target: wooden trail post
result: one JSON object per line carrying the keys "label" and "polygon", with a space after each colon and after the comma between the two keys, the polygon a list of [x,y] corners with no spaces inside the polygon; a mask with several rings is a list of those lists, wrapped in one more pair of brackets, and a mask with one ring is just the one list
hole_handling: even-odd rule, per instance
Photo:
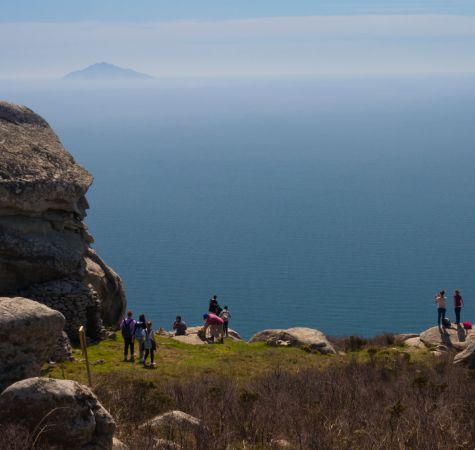
{"label": "wooden trail post", "polygon": [[84,326],[80,326],[79,331],[79,335],[80,343],[83,355],[84,355],[86,364],[87,371],[88,381],[89,386],[92,387],[91,375],[88,357],[87,350],[87,343],[85,330]]}

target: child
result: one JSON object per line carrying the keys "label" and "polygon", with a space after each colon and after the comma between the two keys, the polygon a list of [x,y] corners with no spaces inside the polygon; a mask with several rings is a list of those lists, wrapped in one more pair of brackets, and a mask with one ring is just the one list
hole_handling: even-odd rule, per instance
{"label": "child", "polygon": [[145,330],[143,330],[144,346],[145,352],[143,361],[144,367],[148,367],[146,361],[150,353],[151,367],[155,366],[154,357],[154,352],[156,349],[156,344],[154,336],[154,332],[152,328],[152,322],[148,320]]}
{"label": "child", "polygon": [[222,312],[221,312],[219,316],[224,322],[223,327],[225,336],[228,337],[229,321],[231,319],[231,315],[229,311],[228,306],[224,306],[224,308]]}

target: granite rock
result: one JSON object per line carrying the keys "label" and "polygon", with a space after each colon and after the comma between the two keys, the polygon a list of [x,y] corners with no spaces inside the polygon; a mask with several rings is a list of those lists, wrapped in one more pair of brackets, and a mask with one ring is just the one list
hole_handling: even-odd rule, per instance
{"label": "granite rock", "polygon": [[249,342],[266,342],[266,345],[277,346],[306,347],[324,354],[334,354],[336,353],[333,347],[324,334],[320,331],[315,329],[300,327],[294,327],[296,328],[282,329],[270,329],[259,332],[252,337]]}
{"label": "granite rock", "polygon": [[58,380],[34,377],[20,381],[10,386],[0,394],[0,424],[5,425],[11,423],[23,426],[31,432],[42,428],[41,440],[46,442],[50,448],[55,448],[73,450],[107,450],[112,449],[112,443],[115,430],[115,423],[108,411],[103,407],[89,388],[71,380]]}
{"label": "granite rock", "polygon": [[42,364],[49,360],[55,349],[62,332],[65,320],[62,314],[39,303],[23,298],[17,297],[13,298],[0,298],[0,388],[3,388],[19,380],[39,375]]}

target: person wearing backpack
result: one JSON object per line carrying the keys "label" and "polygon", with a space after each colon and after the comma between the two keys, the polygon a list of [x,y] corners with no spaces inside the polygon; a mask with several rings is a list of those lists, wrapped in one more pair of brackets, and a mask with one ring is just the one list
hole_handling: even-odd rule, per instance
{"label": "person wearing backpack", "polygon": [[231,319],[231,315],[229,311],[228,306],[224,306],[224,308],[219,315],[220,318],[224,320],[223,328],[225,336],[226,337],[228,337],[229,321]]}
{"label": "person wearing backpack", "polygon": [[446,313],[447,299],[445,296],[445,290],[441,290],[437,296],[435,298],[435,303],[437,304],[438,312],[438,324],[439,328],[444,322],[445,317],[446,319]]}
{"label": "person wearing backpack", "polygon": [[121,331],[124,341],[124,361],[127,361],[127,357],[129,348],[130,348],[130,361],[134,361],[134,339],[135,321],[132,317],[133,313],[129,310],[127,313],[127,317],[123,320],[120,327]]}
{"label": "person wearing backpack", "polygon": [[134,340],[138,342],[139,348],[139,362],[143,361],[144,348],[143,344],[144,344],[143,330],[145,330],[146,326],[146,322],[145,315],[141,314],[138,321],[136,321],[134,331]]}
{"label": "person wearing backpack", "polygon": [[460,316],[461,310],[464,305],[464,302],[459,290],[457,288],[454,292],[454,297],[453,295],[454,301],[454,309],[456,320],[456,325],[459,326],[460,324]]}
{"label": "person wearing backpack", "polygon": [[154,352],[156,349],[156,343],[154,335],[154,332],[152,328],[152,322],[148,321],[145,328],[142,333],[144,340],[144,346],[145,352],[143,361],[144,367],[148,367],[146,361],[150,353],[151,367],[155,366],[154,357]]}

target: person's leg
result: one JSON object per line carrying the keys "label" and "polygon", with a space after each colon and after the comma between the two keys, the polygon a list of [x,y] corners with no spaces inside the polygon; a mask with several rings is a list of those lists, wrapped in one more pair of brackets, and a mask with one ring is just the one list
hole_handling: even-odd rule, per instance
{"label": "person's leg", "polygon": [[134,343],[135,339],[133,337],[130,342],[131,354],[131,361],[134,361],[135,357],[134,356]]}
{"label": "person's leg", "polygon": [[149,353],[149,349],[145,349],[143,361],[144,366],[146,366],[146,361],[148,357]]}
{"label": "person's leg", "polygon": [[152,348],[150,351],[151,364],[153,367],[154,363],[154,351]]}
{"label": "person's leg", "polygon": [[219,329],[220,341],[222,344],[224,341],[224,325],[219,325]]}
{"label": "person's leg", "polygon": [[124,361],[128,360],[127,359],[128,351],[130,343],[130,339],[126,338],[124,338]]}
{"label": "person's leg", "polygon": [[460,315],[461,309],[460,307],[456,307],[455,310],[456,324],[458,325],[460,322]]}
{"label": "person's leg", "polygon": [[228,321],[225,321],[224,324],[224,333],[227,338],[228,335],[228,325],[229,327]]}
{"label": "person's leg", "polygon": [[143,361],[144,351],[143,343],[144,339],[143,338],[139,338],[141,339],[138,339],[139,353],[139,362]]}
{"label": "person's leg", "polygon": [[439,327],[441,324],[441,320],[443,315],[442,312],[443,311],[442,308],[438,308],[438,323]]}

